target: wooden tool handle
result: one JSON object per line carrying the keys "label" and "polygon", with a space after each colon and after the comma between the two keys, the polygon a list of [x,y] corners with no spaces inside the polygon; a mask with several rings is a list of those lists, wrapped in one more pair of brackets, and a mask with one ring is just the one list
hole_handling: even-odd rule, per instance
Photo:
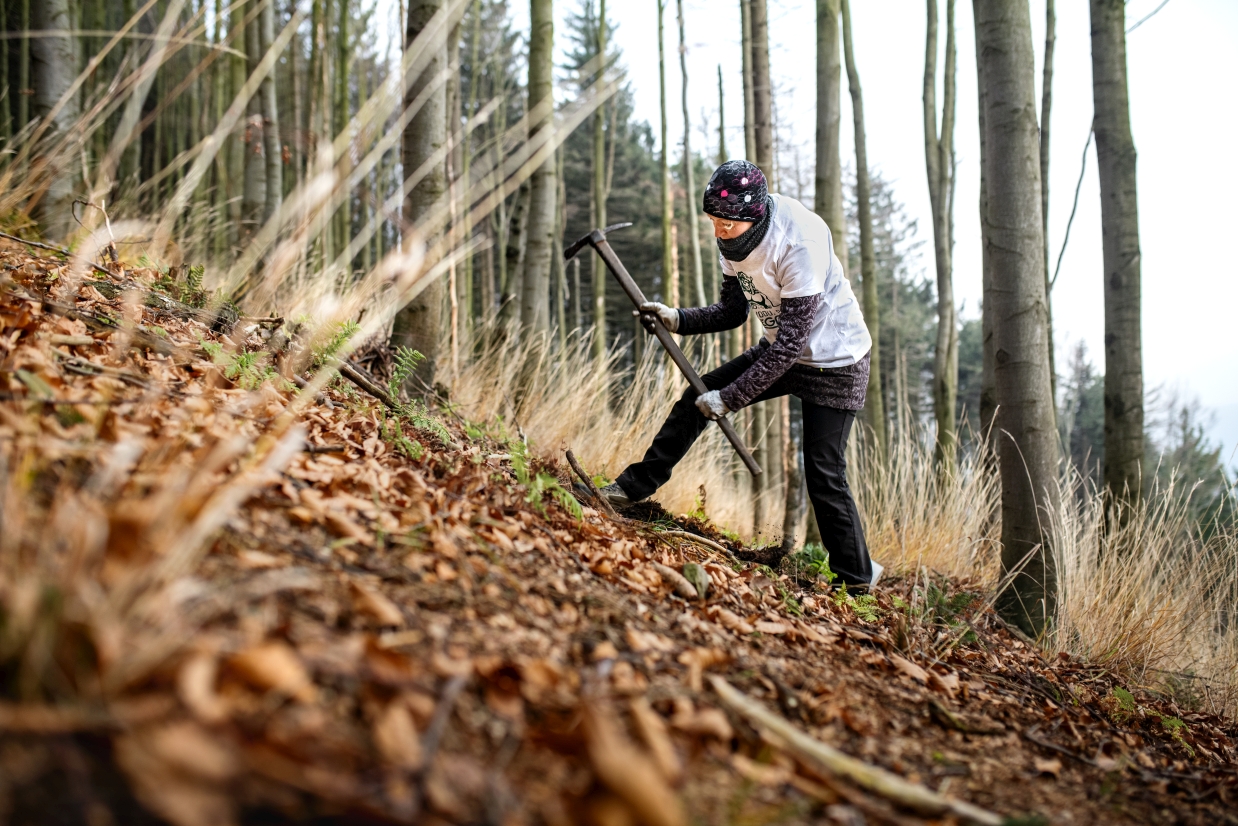
{"label": "wooden tool handle", "polygon": [[[647,300],[641,291],[600,231],[595,230],[590,239],[595,249],[633,303],[638,309]],[[655,316],[653,320],[653,331],[661,344],[671,357],[676,366],[687,379],[690,385],[698,395],[708,392],[701,378],[660,320]],[[716,420],[720,428],[753,477],[761,475],[762,471],[729,420],[724,417]]]}

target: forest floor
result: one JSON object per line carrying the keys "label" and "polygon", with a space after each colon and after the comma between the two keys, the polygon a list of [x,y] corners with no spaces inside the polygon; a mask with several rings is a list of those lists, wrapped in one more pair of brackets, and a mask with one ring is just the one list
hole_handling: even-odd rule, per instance
{"label": "forest floor", "polygon": [[[404,407],[403,418],[339,380],[309,399],[279,378],[281,348],[299,346],[263,322],[242,319],[229,338],[160,294],[190,297],[172,273],[112,266],[83,282],[56,256],[6,242],[0,249],[0,454],[5,472],[0,519],[0,823],[27,824],[371,822],[604,824],[1001,822],[918,804],[896,803],[866,780],[833,772],[728,698],[727,684],[817,740],[910,782],[1019,823],[1238,823],[1238,726],[1132,685],[1102,666],[1047,656],[1003,626],[977,584],[921,574],[889,577],[869,598],[832,593],[803,571],[735,544],[701,519],[647,510],[631,520],[565,507],[570,470],[532,457],[496,423],[467,423],[446,408]],[[667,529],[710,537],[724,553]]]}

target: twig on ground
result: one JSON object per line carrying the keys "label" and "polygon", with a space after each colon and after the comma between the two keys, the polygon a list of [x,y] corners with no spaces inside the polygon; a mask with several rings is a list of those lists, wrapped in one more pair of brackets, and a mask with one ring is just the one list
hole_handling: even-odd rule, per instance
{"label": "twig on ground", "polygon": [[732,558],[737,558],[733,552],[724,546],[709,539],[690,532],[677,530],[658,531],[658,533],[664,536],[669,536],[678,537],[724,554]]}
{"label": "twig on ground", "polygon": [[618,514],[610,503],[601,493],[597,486],[579,463],[572,451],[570,449],[566,451],[566,457],[570,465],[595,498],[601,505],[604,510],[612,517],[617,517]]}
{"label": "twig on ground", "polygon": [[802,732],[782,717],[733,687],[724,679],[711,674],[710,682],[724,704],[753,724],[768,742],[788,752],[798,760],[836,774],[866,790],[920,814],[934,817],[950,814],[965,822],[982,826],[1002,826],[1003,817],[963,801],[940,795],[919,784],[913,783],[880,767],[870,765],[848,755]]}
{"label": "twig on ground", "polygon": [[458,675],[450,678],[444,687],[440,698],[422,740],[423,763],[418,780],[416,797],[413,803],[410,822],[416,821],[421,808],[421,804],[425,797],[425,785],[447,725],[456,702],[467,681],[467,676]]}
{"label": "twig on ground", "polygon": [[66,249],[34,241],[28,240],[2,232],[0,232],[0,237],[12,241],[79,260],[89,264],[94,271],[109,277],[115,277],[113,273],[101,266],[84,258]]}

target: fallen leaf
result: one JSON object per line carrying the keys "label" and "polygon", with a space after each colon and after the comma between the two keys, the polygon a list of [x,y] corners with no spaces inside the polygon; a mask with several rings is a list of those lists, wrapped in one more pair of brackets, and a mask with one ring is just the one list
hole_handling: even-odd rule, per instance
{"label": "fallen leaf", "polygon": [[891,661],[900,672],[909,677],[923,684],[928,683],[928,672],[920,666],[895,653],[891,653],[889,657]]}
{"label": "fallen leaf", "polygon": [[792,626],[783,622],[777,622],[765,620],[758,620],[755,624],[755,630],[761,633],[773,635],[781,635],[793,630]]}
{"label": "fallen leaf", "polygon": [[1052,775],[1055,779],[1058,778],[1062,769],[1062,764],[1060,760],[1056,758],[1043,759],[1041,758],[1034,758],[1034,766],[1037,773]]}
{"label": "fallen leaf", "polygon": [[394,602],[378,591],[355,580],[351,583],[355,607],[358,612],[371,618],[380,626],[386,627],[401,626],[405,624],[404,615]]}
{"label": "fallen leaf", "polygon": [[421,768],[424,760],[423,749],[410,712],[406,704],[399,699],[390,703],[383,712],[375,721],[373,728],[374,742],[384,760],[391,765],[407,771],[415,771]]}
{"label": "fallen leaf", "polygon": [[944,675],[932,670],[927,671],[928,679],[928,686],[933,689],[939,692],[947,695],[950,699],[954,699],[960,687],[960,680],[958,674],[953,672]]}
{"label": "fallen leaf", "polygon": [[755,629],[753,625],[729,610],[720,606],[711,606],[708,612],[709,616],[724,627],[738,634],[745,635],[753,633]]}
{"label": "fallen leaf", "polygon": [[272,641],[244,650],[231,658],[229,665],[255,687],[276,691],[306,703],[315,702],[317,691],[297,654],[284,642]]}
{"label": "fallen leaf", "polygon": [[585,707],[583,721],[586,746],[592,766],[599,780],[633,809],[640,821],[649,826],[682,826],[687,822],[683,806],[649,756],[634,745],[620,730],[617,721],[608,707],[599,702]]}
{"label": "fallen leaf", "polygon": [[646,697],[638,696],[629,700],[629,708],[638,733],[655,760],[659,769],[668,782],[677,785],[683,776],[683,765],[668,734],[664,720],[650,705]]}

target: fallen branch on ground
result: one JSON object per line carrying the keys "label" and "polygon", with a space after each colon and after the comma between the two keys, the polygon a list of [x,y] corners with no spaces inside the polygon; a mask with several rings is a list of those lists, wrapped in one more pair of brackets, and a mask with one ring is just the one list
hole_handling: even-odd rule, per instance
{"label": "fallen branch on ground", "polygon": [[658,531],[661,536],[670,536],[680,538],[719,552],[724,554],[732,558],[736,558],[733,552],[729,549],[716,542],[696,534],[685,531],[674,530]]}
{"label": "fallen branch on ground", "polygon": [[570,465],[604,510],[612,517],[618,517],[617,513],[609,501],[605,499],[602,495],[596,484],[579,463],[571,450],[566,450],[566,457]]}
{"label": "fallen branch on ground", "polygon": [[798,760],[823,769],[843,777],[864,789],[920,814],[933,817],[950,814],[978,826],[1002,826],[1003,817],[963,801],[946,797],[879,767],[870,765],[848,755],[802,732],[782,717],[744,694],[720,677],[711,675],[710,682],[724,704],[742,716],[760,732],[761,736],[773,745],[786,751]]}

